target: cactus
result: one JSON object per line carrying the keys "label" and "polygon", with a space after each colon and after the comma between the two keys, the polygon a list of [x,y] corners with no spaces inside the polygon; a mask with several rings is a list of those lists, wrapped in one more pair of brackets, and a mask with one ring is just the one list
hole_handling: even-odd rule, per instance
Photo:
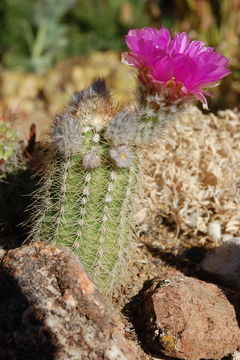
{"label": "cactus", "polygon": [[17,135],[13,129],[12,129],[8,123],[1,121],[0,122],[0,135],[1,139],[0,150],[0,159],[1,159],[5,161],[12,157],[14,155],[14,151],[15,145],[17,141]]}
{"label": "cactus", "polygon": [[0,180],[5,178],[8,173],[14,173],[18,170],[21,169],[21,170],[25,168],[25,164],[22,155],[22,151],[19,140],[18,135],[8,122],[0,121]]}
{"label": "cactus", "polygon": [[228,60],[220,54],[207,47],[201,42],[195,41],[191,42],[187,34],[175,34],[172,40],[167,28],[157,29],[146,28],[129,30],[126,41],[130,51],[123,54],[123,62],[138,69],[138,87],[135,108],[117,109],[112,104],[109,92],[103,80],[97,80],[88,88],[74,95],[71,104],[63,113],[56,116],[50,132],[51,144],[49,151],[49,156],[43,171],[44,181],[40,191],[36,195],[37,212],[33,221],[35,225],[32,231],[33,240],[46,240],[61,245],[66,245],[73,249],[80,258],[95,281],[104,290],[110,292],[126,268],[124,264],[130,252],[129,248],[132,229],[132,214],[135,198],[134,194],[140,179],[140,157],[141,148],[155,144],[179,113],[183,103],[195,96],[207,108],[207,100],[205,96],[210,94],[202,89],[209,83],[213,83],[229,74]]}
{"label": "cactus", "polygon": [[[153,98],[147,96],[147,104],[140,88],[137,96],[142,99],[135,109],[118,109],[112,103],[110,95],[103,80],[95,80],[90,87],[74,95],[71,103],[64,112],[55,117],[50,130],[50,139],[48,153],[42,168],[42,184],[35,194],[35,201],[33,205],[34,215],[31,220],[34,225],[29,236],[34,240],[42,240],[69,247],[77,254],[92,277],[103,291],[110,292],[121,276],[130,253],[131,239],[133,234],[132,213],[134,206],[134,194],[137,189],[140,176],[140,150],[144,143],[151,143],[157,138],[165,125],[162,120],[162,112],[156,102],[157,96]],[[169,108],[165,113],[165,119],[169,120],[173,113]]]}

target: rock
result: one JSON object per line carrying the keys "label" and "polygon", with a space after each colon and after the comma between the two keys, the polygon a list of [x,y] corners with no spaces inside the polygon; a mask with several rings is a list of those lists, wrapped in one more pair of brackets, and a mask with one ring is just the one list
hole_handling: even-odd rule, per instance
{"label": "rock", "polygon": [[160,356],[162,351],[165,355],[182,359],[196,360],[199,359],[219,359],[226,355],[234,352],[240,343],[240,329],[239,329],[234,308],[228,300],[223,291],[215,285],[204,282],[194,278],[187,277],[179,273],[158,277],[154,279],[150,287],[145,293],[145,306],[146,310],[145,314],[147,334],[146,340],[150,348]]}
{"label": "rock", "polygon": [[215,241],[219,241],[221,238],[221,224],[219,222],[215,221],[212,221],[208,223],[208,234],[211,239]]}
{"label": "rock", "polygon": [[205,256],[201,264],[203,269],[208,272],[218,277],[224,284],[232,286],[239,290],[240,288],[240,237],[232,237],[232,238],[224,242],[213,250],[209,251]]}
{"label": "rock", "polygon": [[105,302],[94,284],[90,281],[78,259],[67,250],[58,248],[41,242],[8,251],[1,260],[0,277],[0,359],[33,360],[94,360],[135,360],[140,359],[138,352],[133,344],[124,338],[122,326],[118,316],[114,314],[111,306]]}
{"label": "rock", "polygon": [[232,360],[240,360],[240,352],[238,351],[236,351],[232,356]]}

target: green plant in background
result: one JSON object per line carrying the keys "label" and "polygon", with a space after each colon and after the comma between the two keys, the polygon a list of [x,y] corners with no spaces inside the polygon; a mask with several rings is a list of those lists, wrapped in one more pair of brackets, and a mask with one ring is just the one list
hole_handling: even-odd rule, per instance
{"label": "green plant in background", "polygon": [[75,55],[84,54],[88,54],[94,50],[108,50],[108,49],[121,51],[124,47],[123,37],[127,32],[130,27],[139,27],[148,26],[150,23],[150,17],[146,10],[147,1],[143,0],[90,0],[86,1],[77,1],[73,11],[65,18],[69,22],[70,28],[69,32],[71,40],[68,45],[68,52]]}
{"label": "green plant in background", "polygon": [[19,2],[18,0],[2,0],[0,3],[1,31],[0,36],[0,42],[1,46],[0,50],[1,56],[1,61],[5,67],[18,66],[22,63],[22,59],[28,56],[26,44],[22,32],[21,23],[24,18],[26,22],[27,21],[31,22],[32,10],[32,0],[23,0],[23,2]]}
{"label": "green plant in background", "polygon": [[68,43],[67,34],[67,25],[61,24],[60,21],[63,16],[74,4],[76,0],[66,0],[62,1],[56,0],[41,0],[36,2],[34,12],[33,22],[36,28],[36,33],[34,34],[30,25],[27,21],[22,23],[25,37],[30,55],[28,60],[27,67],[31,70],[37,72],[41,72],[49,68],[57,59],[61,58]]}
{"label": "green plant in background", "polygon": [[83,0],[2,0],[0,7],[0,15],[2,27],[2,31],[0,35],[1,50],[1,56],[4,66],[36,72],[43,72],[59,59],[74,55],[81,55],[88,54],[95,50],[105,50],[109,49],[122,50],[124,45],[122,38],[130,26],[141,26],[149,24],[150,18],[145,11],[146,1],[130,0],[91,0],[87,1]]}
{"label": "green plant in background", "polygon": [[16,0],[4,0],[4,5],[2,5],[3,26],[5,27],[4,35],[2,35],[2,41],[5,48],[5,53],[3,53],[3,61],[7,66],[19,67],[30,71],[41,72],[47,69],[57,60],[64,57],[64,51],[68,42],[67,35],[67,25],[60,22],[64,15],[74,4],[76,0],[39,0],[33,1],[25,0],[21,3]]}

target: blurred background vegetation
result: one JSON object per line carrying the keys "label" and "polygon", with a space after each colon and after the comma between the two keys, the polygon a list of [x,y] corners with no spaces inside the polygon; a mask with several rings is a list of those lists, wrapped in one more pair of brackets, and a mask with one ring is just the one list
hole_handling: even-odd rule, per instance
{"label": "blurred background vegetation", "polygon": [[[212,109],[238,106],[240,96],[240,0],[20,0],[1,0],[0,5],[1,30],[0,35],[0,59],[3,75],[6,71],[8,75],[2,77],[2,86],[7,86],[1,90],[1,97],[12,95],[15,88],[20,92],[27,86],[21,86],[22,73],[35,73],[38,84],[33,87],[33,80],[30,80],[34,95],[48,97],[42,84],[47,80],[42,78],[56,64],[62,63],[63,59],[69,59],[59,72],[63,76],[62,70],[71,67],[78,62],[78,70],[72,70],[77,76],[79,86],[83,87],[90,78],[97,76],[96,66],[99,65],[96,56],[100,58],[100,75],[114,78],[113,70],[118,71],[119,53],[125,49],[124,36],[129,28],[149,26],[159,27],[163,25],[167,27],[172,31],[187,31],[192,38],[206,41],[209,46],[213,46],[230,59],[232,75],[223,81],[220,89],[216,90],[216,95],[211,105]],[[60,84],[64,87],[63,80],[56,81],[57,76],[49,76],[54,85],[51,89],[58,93]],[[83,73],[87,73],[86,80],[79,76],[80,68],[93,67],[91,76],[88,69]],[[128,86],[129,78],[120,74],[113,85],[118,81],[126,79],[126,85],[119,85],[121,89]],[[68,76],[66,88],[68,92],[75,90],[75,85],[70,86],[72,74]],[[103,70],[103,62],[108,66],[112,60],[112,71]],[[14,72],[16,76],[11,76],[10,71]],[[12,80],[12,92],[9,84]],[[117,62],[113,65],[114,58]],[[22,98],[23,94],[17,94]]]}

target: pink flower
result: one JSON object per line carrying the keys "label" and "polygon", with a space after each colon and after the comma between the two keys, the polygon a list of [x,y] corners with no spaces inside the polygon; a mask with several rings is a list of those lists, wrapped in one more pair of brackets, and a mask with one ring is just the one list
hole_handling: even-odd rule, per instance
{"label": "pink flower", "polygon": [[189,97],[194,96],[207,107],[207,101],[204,95],[211,95],[202,88],[214,86],[219,80],[231,73],[227,67],[228,63],[228,59],[219,53],[215,52],[213,47],[207,47],[202,41],[191,41],[189,37],[185,32],[181,33],[176,33],[172,39],[169,31],[164,27],[158,30],[153,28],[135,29],[129,31],[126,37],[126,42],[131,51],[123,54],[123,62],[139,69],[139,78],[149,91],[156,91],[164,94],[166,100],[181,100]]}

